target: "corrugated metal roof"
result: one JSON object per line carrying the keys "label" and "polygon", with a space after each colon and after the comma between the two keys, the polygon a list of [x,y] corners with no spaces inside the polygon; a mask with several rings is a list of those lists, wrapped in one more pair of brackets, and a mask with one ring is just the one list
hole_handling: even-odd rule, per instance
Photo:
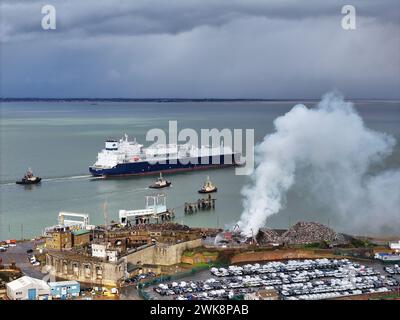
{"label": "corrugated metal roof", "polygon": [[13,290],[17,290],[31,284],[34,284],[39,287],[44,288],[48,288],[48,284],[44,281],[39,279],[32,278],[27,276],[24,276],[20,278],[13,281],[9,283],[7,283],[7,286],[11,288]]}

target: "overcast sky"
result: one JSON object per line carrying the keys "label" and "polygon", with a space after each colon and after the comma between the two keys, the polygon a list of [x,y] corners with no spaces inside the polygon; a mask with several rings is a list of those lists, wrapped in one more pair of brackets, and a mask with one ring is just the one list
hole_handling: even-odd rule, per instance
{"label": "overcast sky", "polygon": [[[305,1],[283,0],[113,0],[1,0],[0,40],[1,44],[1,97],[125,97],[129,98],[160,97],[201,98],[205,97],[226,98],[318,98],[330,89],[338,89],[350,98],[400,98],[400,0]],[[57,13],[57,30],[43,30],[41,7],[46,4],[54,5]],[[343,30],[341,9],[347,3],[356,7],[356,30]]]}

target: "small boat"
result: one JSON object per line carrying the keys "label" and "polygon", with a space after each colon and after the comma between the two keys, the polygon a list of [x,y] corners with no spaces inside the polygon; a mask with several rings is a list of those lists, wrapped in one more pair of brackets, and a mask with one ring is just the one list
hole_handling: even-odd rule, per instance
{"label": "small boat", "polygon": [[30,167],[22,179],[18,181],[16,181],[16,184],[20,184],[27,185],[37,184],[41,182],[41,178],[39,177],[34,176]]}
{"label": "small boat", "polygon": [[210,180],[208,176],[207,179],[204,184],[203,186],[198,192],[203,194],[206,193],[210,193],[217,192],[217,188]]}
{"label": "small boat", "polygon": [[163,178],[162,174],[160,171],[160,176],[155,183],[149,186],[149,188],[158,189],[166,187],[169,187],[171,184],[172,183]]}

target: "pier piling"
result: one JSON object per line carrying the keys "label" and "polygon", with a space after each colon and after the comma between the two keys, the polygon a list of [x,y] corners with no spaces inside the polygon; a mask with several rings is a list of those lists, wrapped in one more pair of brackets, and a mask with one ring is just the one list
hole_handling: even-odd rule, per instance
{"label": "pier piling", "polygon": [[216,199],[211,197],[210,193],[207,198],[203,198],[199,199],[195,202],[185,202],[184,207],[184,212],[189,214],[194,213],[201,210],[202,211],[208,210],[215,209],[215,203]]}

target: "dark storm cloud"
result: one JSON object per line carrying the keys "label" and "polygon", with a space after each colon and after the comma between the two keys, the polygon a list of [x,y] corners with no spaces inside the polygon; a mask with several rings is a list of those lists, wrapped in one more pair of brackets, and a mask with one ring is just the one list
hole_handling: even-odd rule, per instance
{"label": "dark storm cloud", "polygon": [[[48,1],[36,0],[4,0],[3,5],[3,32],[2,37],[4,41],[23,35],[41,31],[40,26],[37,22],[41,7],[45,4],[53,4],[58,11],[60,27],[59,33],[67,33],[73,31],[78,31],[88,35],[105,34],[122,35],[129,34],[133,35],[163,33],[174,34],[191,30],[200,26],[210,26],[219,27],[236,19],[246,17],[263,17],[273,19],[281,19],[298,20],[323,16],[338,16],[340,9],[347,2],[337,1],[330,1],[322,3],[318,0],[301,1],[291,0],[211,0],[178,0],[173,1],[157,0],[114,1],[106,0],[67,1],[63,0]],[[382,21],[400,23],[400,13],[397,0],[374,1],[356,0],[350,4],[360,7],[358,14],[365,17],[373,17]]]}
{"label": "dark storm cloud", "polygon": [[[344,31],[341,27],[341,7],[349,2],[338,1],[240,0],[138,0],[132,1],[86,0],[39,1],[3,0],[1,4],[0,40],[1,44],[1,96],[45,96],[206,97],[318,97],[327,90],[336,88],[353,97],[398,97],[397,91],[400,84],[400,67],[399,4],[397,0],[374,1],[359,0],[350,2],[357,8],[357,31]],[[57,30],[45,31],[41,29],[41,7],[46,4],[53,4],[57,11]]]}

